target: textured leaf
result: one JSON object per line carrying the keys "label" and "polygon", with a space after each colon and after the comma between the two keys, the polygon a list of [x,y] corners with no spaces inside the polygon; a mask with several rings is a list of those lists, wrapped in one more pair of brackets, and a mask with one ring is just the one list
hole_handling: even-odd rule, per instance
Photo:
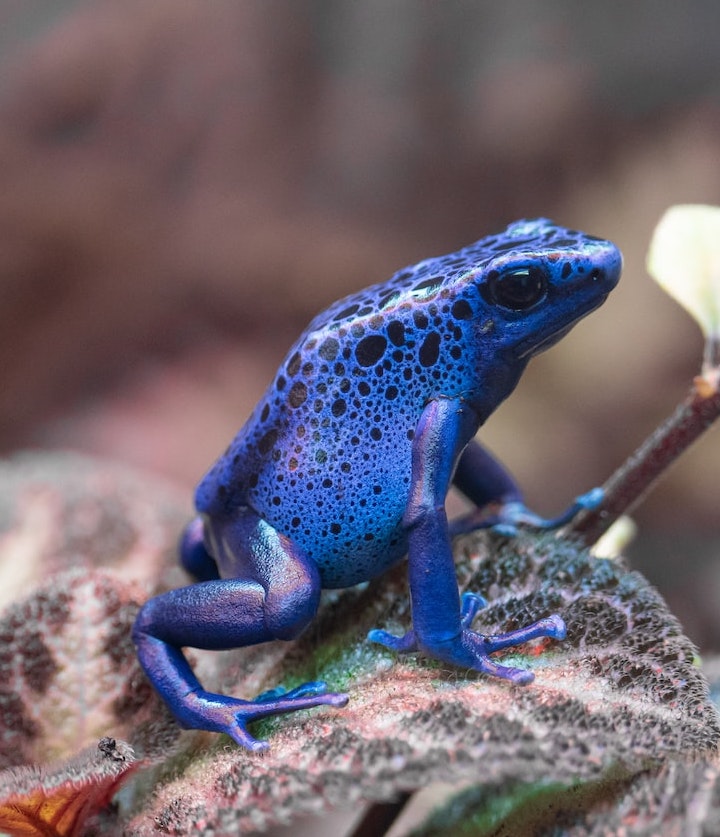
{"label": "textured leaf", "polygon": [[167,484],[118,466],[70,454],[31,454],[0,463],[0,595],[16,599],[0,613],[0,768],[66,758],[104,736],[131,739],[150,717],[160,751],[165,747],[164,732],[173,728],[138,666],[129,632],[140,602],[148,596],[150,579],[182,584],[183,574],[174,568],[177,534],[185,515],[186,498]]}
{"label": "textured leaf", "polygon": [[[478,783],[495,795],[557,784],[563,791],[579,782],[613,784],[655,764],[692,754],[717,752],[720,726],[692,647],[658,595],[640,576],[609,560],[594,559],[563,542],[522,537],[499,549],[491,537],[475,536],[458,566],[465,587],[485,592],[490,604],[478,617],[476,629],[490,633],[517,626],[557,610],[568,621],[569,637],[565,643],[534,643],[511,661],[534,668],[538,679],[530,687],[516,687],[414,658],[397,660],[362,641],[364,631],[382,616],[382,626],[400,630],[410,619],[401,571],[359,593],[334,595],[322,619],[308,637],[284,649],[287,657],[275,657],[277,675],[265,668],[269,686],[284,668],[286,686],[308,676],[326,678],[334,688],[349,688],[352,701],[343,710],[317,710],[272,721],[261,732],[270,734],[271,750],[260,758],[218,742],[181,777],[161,787],[152,808],[134,819],[127,834],[151,835],[158,824],[175,834],[239,834],[333,806],[352,807],[364,800],[383,799],[439,781]],[[260,650],[247,649],[226,658],[223,689],[245,697]]]}
{"label": "textured leaf", "polygon": [[136,767],[133,751],[127,744],[104,737],[97,746],[82,753],[66,763],[47,769],[36,767],[14,768],[0,772],[0,830],[16,837],[74,837],[83,833],[89,820],[108,804],[120,785]]}
{"label": "textured leaf", "polygon": [[[82,569],[61,571],[11,606],[0,617],[0,753],[6,764],[46,761],[51,755],[72,752],[101,735],[126,738],[143,758],[165,759],[154,771],[144,770],[123,816],[126,835],[230,835],[252,832],[303,814],[359,806],[443,781],[468,787],[468,818],[483,813],[486,824],[529,815],[535,810],[566,811],[574,799],[575,822],[590,824],[601,799],[617,800],[644,777],[693,782],[682,766],[687,755],[715,765],[720,726],[693,648],[657,593],[638,575],[614,561],[593,558],[566,541],[524,535],[510,541],[483,534],[457,542],[457,568],[462,588],[483,593],[489,603],[476,620],[475,629],[489,634],[511,629],[557,611],[567,620],[569,638],[564,642],[538,641],[505,656],[505,661],[534,668],[537,678],[529,687],[518,687],[415,657],[398,658],[364,639],[372,626],[400,632],[411,624],[404,566],[364,588],[327,594],[317,619],[299,640],[219,653],[190,651],[196,670],[209,688],[247,698],[278,684],[290,687],[308,679],[326,679],[332,688],[351,693],[345,709],[319,708],[257,724],[255,732],[270,739],[270,753],[253,756],[222,737],[176,727],[140,673],[130,640],[131,623],[144,590],[117,573],[126,561],[135,576],[138,554],[145,556],[144,573],[168,584],[183,583],[171,548],[184,513],[155,482],[71,457],[54,460],[46,483],[38,465],[30,487],[13,466],[0,471],[0,497],[13,512],[5,518],[0,557],[58,570],[77,558]],[[128,516],[133,534],[109,565],[101,530],[119,531]],[[40,509],[55,509],[45,536],[36,538],[23,512],[40,496]],[[1,480],[9,475],[20,496],[17,501]],[[103,514],[96,517],[96,497],[102,497]],[[489,798],[495,807],[489,813],[481,807]]]}
{"label": "textured leaf", "polygon": [[[512,785],[499,795],[494,788],[472,783],[460,789],[449,786],[435,788],[435,804],[430,814],[414,821],[413,837],[436,837],[440,835],[514,837],[520,834],[555,835],[562,833],[564,837],[605,837],[610,834],[625,837],[679,837],[720,834],[720,760],[716,752],[694,760],[681,759],[660,763],[631,776],[619,772],[599,781],[575,782],[564,785],[550,782]],[[707,660],[704,668],[710,681],[711,697],[716,707],[720,698],[720,657]]]}
{"label": "textured leaf", "polygon": [[[72,454],[23,454],[0,462],[0,605],[22,598],[58,571],[77,567],[115,569],[128,579],[159,581],[168,568],[176,568],[176,543],[179,530],[190,514],[190,497],[167,483],[119,465]],[[182,573],[178,570],[166,582],[171,585],[182,583]]]}
{"label": "textured leaf", "polygon": [[106,735],[132,738],[153,707],[157,710],[153,691],[142,675],[136,659],[130,633],[139,602],[144,595],[141,587],[121,580],[107,571],[77,569],[57,574],[33,595],[7,608],[0,619],[0,767],[64,758]]}

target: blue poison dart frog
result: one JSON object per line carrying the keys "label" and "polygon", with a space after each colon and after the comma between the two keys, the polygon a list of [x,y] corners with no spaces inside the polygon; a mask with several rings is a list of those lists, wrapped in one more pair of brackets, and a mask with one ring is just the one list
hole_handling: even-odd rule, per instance
{"label": "blue poison dart frog", "polygon": [[490,525],[510,535],[519,524],[546,529],[564,524],[580,509],[598,503],[599,489],[582,496],[556,520],[544,520],[528,510],[512,477],[473,438],[479,427],[512,391],[531,357],[557,342],[575,323],[601,304],[619,280],[622,256],[613,243],[539,219],[520,221],[457,252],[402,269],[389,280],[335,302],[313,320],[291,349],[248,421],[196,490],[197,518],[188,525],[181,543],[181,563],[198,582],[153,598],[142,607],[134,627],[134,639],[143,669],[181,726],[227,733],[239,744],[256,752],[268,746],[247,733],[248,723],[264,717],[319,705],[344,706],[349,696],[328,692],[324,682],[311,682],[286,692],[277,689],[247,701],[206,691],[191,670],[181,648],[227,649],[298,636],[315,616],[322,588],[350,587],[380,575],[407,555],[413,626],[402,638],[374,629],[368,638],[398,652],[420,651],[438,660],[523,684],[533,680],[532,672],[499,664],[491,654],[538,637],[565,638],[565,624],[557,614],[503,635],[485,637],[470,628],[483,601],[477,594],[459,595],[444,504],[451,482],[479,509],[492,505],[492,514],[470,513],[452,532]]}

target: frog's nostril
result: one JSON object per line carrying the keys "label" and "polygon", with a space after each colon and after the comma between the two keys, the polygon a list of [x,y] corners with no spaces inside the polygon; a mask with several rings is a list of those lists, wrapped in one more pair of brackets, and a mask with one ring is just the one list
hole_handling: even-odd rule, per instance
{"label": "frog's nostril", "polygon": [[605,272],[603,269],[595,267],[590,274],[590,279],[595,280],[593,281],[601,280],[605,278]]}

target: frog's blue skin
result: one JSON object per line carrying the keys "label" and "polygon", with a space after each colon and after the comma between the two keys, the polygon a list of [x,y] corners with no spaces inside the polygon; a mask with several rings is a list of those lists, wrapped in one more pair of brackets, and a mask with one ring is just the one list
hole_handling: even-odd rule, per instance
{"label": "frog's blue skin", "polygon": [[408,555],[413,628],[402,638],[374,630],[369,639],[401,652],[418,650],[446,662],[521,683],[532,681],[531,672],[502,666],[488,655],[537,637],[565,638],[565,626],[557,614],[502,636],[484,637],[469,628],[483,600],[472,593],[459,598],[444,502],[452,482],[480,509],[494,505],[490,517],[473,513],[455,527],[458,532],[490,524],[511,535],[518,523],[548,528],[565,522],[580,508],[598,501],[597,491],[581,498],[560,518],[545,522],[524,507],[520,490],[506,471],[473,438],[478,428],[513,389],[531,357],[555,343],[581,318],[600,305],[619,280],[622,256],[612,243],[538,219],[518,222],[451,255],[426,260],[395,274],[390,280],[340,300],[316,317],[292,348],[245,426],[200,484],[195,495],[199,517],[188,526],[181,545],[182,563],[199,582],[152,599],[139,612],[134,631],[139,658],[150,680],[183,726],[227,733],[251,751],[268,747],[248,734],[246,724],[258,718],[321,704],[343,706],[348,696],[328,693],[324,683],[310,683],[286,693],[275,689],[250,702],[206,692],[193,673],[180,648],[225,649],[297,637],[314,617],[322,588],[346,587],[374,578]]}

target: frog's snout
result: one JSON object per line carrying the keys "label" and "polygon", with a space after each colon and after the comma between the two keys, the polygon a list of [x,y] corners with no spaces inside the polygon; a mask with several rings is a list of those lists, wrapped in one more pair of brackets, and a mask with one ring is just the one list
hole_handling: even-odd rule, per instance
{"label": "frog's snout", "polygon": [[615,245],[607,241],[602,253],[598,255],[596,266],[590,271],[590,277],[593,282],[602,286],[608,294],[618,283],[622,272],[623,260],[621,252]]}

